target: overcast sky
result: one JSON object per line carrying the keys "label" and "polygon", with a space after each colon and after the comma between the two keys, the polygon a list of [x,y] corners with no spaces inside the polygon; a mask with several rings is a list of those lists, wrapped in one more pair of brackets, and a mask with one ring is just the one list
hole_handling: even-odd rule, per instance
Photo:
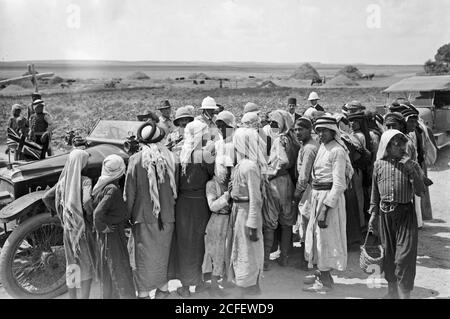
{"label": "overcast sky", "polygon": [[421,64],[433,56],[441,45],[450,42],[450,0],[261,0],[0,0],[0,61],[25,60],[70,59],[192,61],[314,62],[333,63]]}

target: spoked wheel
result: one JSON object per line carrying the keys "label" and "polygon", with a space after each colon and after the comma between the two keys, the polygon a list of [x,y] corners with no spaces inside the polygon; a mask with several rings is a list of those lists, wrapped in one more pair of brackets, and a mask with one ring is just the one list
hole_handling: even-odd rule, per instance
{"label": "spoked wheel", "polygon": [[2,283],[9,295],[15,298],[52,298],[62,294],[67,290],[65,275],[66,268],[66,264],[63,241],[63,229],[58,217],[53,217],[48,213],[41,213],[26,220],[15,229],[7,239],[2,249],[0,259],[0,274]]}

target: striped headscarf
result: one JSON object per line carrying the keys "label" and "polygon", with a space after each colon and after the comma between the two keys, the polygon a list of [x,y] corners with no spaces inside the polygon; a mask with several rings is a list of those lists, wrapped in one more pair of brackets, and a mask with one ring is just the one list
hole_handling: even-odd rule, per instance
{"label": "striped headscarf", "polygon": [[314,129],[317,130],[317,128],[326,128],[331,130],[335,132],[334,138],[339,145],[345,150],[346,154],[346,169],[345,173],[347,184],[349,183],[353,175],[354,171],[349,156],[349,151],[347,147],[341,137],[341,132],[338,126],[336,118],[332,116],[324,116],[317,119],[314,125]]}
{"label": "striped headscarf", "polygon": [[174,154],[168,150],[166,146],[161,141],[156,143],[142,144],[142,160],[143,166],[147,171],[147,175],[149,182],[149,191],[150,197],[153,203],[153,215],[158,219],[160,212],[159,189],[159,185],[165,182],[165,174],[167,173],[174,198],[177,199],[177,189],[175,179],[175,161]]}

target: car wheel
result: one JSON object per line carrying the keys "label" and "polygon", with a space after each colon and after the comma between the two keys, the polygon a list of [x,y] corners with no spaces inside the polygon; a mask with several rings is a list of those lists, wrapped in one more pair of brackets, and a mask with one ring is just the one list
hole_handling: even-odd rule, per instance
{"label": "car wheel", "polygon": [[66,262],[63,241],[63,229],[61,224],[59,218],[48,213],[41,213],[26,220],[17,226],[7,239],[1,251],[0,262],[0,279],[6,291],[11,297],[24,299],[35,298],[45,299],[57,297],[67,291],[65,275],[66,269]]}

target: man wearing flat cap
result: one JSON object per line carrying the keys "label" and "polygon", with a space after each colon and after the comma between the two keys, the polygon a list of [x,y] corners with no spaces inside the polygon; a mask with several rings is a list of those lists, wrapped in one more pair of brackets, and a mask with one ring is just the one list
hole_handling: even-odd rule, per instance
{"label": "man wearing flat cap", "polygon": [[171,106],[168,100],[163,100],[157,108],[157,109],[161,114],[158,125],[165,131],[165,135],[167,136],[172,132],[176,129],[175,128],[171,115]]}
{"label": "man wearing flat cap", "polygon": [[288,99],[287,106],[289,114],[290,114],[294,123],[302,116],[296,112],[297,105],[297,101],[296,98],[291,97],[289,98]]}

